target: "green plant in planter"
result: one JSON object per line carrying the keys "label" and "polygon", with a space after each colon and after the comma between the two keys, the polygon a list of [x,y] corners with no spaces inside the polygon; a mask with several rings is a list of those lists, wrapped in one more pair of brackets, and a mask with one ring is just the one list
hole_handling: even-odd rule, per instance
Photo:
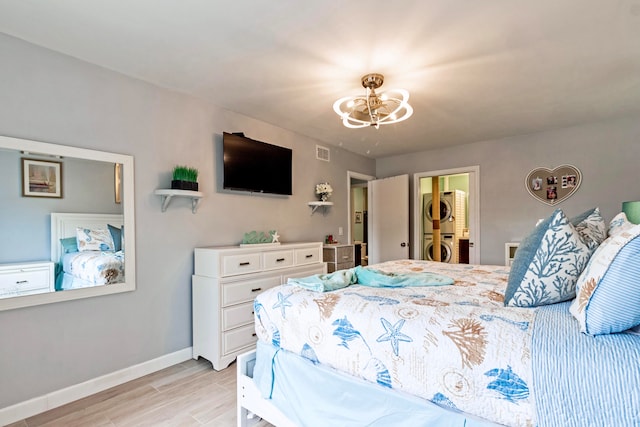
{"label": "green plant in planter", "polygon": [[198,189],[197,176],[198,178],[198,171],[196,168],[192,168],[185,166],[178,166],[180,165],[174,167],[172,177],[172,189],[179,189],[197,191]]}

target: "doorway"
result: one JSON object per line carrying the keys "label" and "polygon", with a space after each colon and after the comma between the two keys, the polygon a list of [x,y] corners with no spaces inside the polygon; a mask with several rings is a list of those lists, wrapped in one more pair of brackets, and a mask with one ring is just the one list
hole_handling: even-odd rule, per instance
{"label": "doorway", "polygon": [[368,182],[375,179],[376,177],[355,172],[347,171],[347,186],[349,196],[347,202],[348,221],[347,236],[349,243],[354,244],[356,248],[356,256],[360,261],[360,265],[367,265],[368,259],[367,253],[368,233]]}
{"label": "doorway", "polygon": [[443,262],[478,264],[480,259],[479,228],[479,166],[474,166],[460,168],[434,171],[414,174],[414,203],[413,254],[415,259],[433,260],[433,251],[439,249],[432,246],[433,240],[433,230],[428,219],[433,207],[430,202],[432,178],[438,177],[440,196],[440,252],[440,257]]}

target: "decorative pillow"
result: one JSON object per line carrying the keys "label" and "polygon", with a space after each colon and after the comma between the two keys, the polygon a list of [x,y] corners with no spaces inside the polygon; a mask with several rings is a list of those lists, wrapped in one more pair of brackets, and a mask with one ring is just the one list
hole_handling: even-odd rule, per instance
{"label": "decorative pillow", "polygon": [[114,243],[110,232],[106,229],[90,229],[78,227],[77,230],[77,239],[78,249],[80,252],[87,251],[114,251]]}
{"label": "decorative pillow", "polygon": [[77,239],[76,237],[70,237],[68,238],[64,238],[60,239],[60,242],[62,246],[64,254],[65,253],[71,253],[78,252]]}
{"label": "decorative pillow", "polygon": [[531,234],[521,242],[516,252],[510,271],[507,288],[505,292],[505,306],[532,307],[560,302],[572,299],[575,295],[575,284],[580,274],[586,265],[593,250],[587,246],[561,210],[557,209],[551,216],[537,225]]}
{"label": "decorative pillow", "polygon": [[601,244],[592,257],[577,283],[577,295],[570,307],[570,312],[578,321],[581,331],[590,335],[595,335],[615,333],[640,325],[640,286],[638,282],[640,275],[640,224],[625,230],[619,230]]}
{"label": "decorative pillow", "polygon": [[605,222],[601,215],[598,206],[581,214],[569,220],[581,237],[583,241],[591,250],[595,250],[607,237],[607,232]]}
{"label": "decorative pillow", "polygon": [[621,212],[613,218],[609,225],[608,232],[608,236],[612,236],[617,234],[623,231],[628,231],[636,225],[630,222],[629,222],[624,212]]}
{"label": "decorative pillow", "polygon": [[122,250],[122,246],[123,234],[121,229],[109,224],[108,223],[108,228],[113,240],[114,244],[114,251],[118,251]]}

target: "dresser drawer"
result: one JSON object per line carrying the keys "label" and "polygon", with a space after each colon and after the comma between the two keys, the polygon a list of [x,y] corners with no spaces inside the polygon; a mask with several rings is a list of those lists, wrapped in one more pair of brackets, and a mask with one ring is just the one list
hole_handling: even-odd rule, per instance
{"label": "dresser drawer", "polygon": [[11,294],[26,294],[37,293],[36,291],[46,292],[50,290],[50,278],[49,269],[32,269],[26,268],[24,269],[4,271],[0,276],[0,295]]}
{"label": "dresser drawer", "polygon": [[316,247],[296,249],[294,257],[296,265],[301,265],[321,262],[321,248],[317,246]]}
{"label": "dresser drawer", "polygon": [[294,265],[294,251],[290,250],[285,250],[283,251],[272,251],[264,253],[264,269],[266,270],[287,267]]}
{"label": "dresser drawer", "polygon": [[227,332],[222,332],[222,353],[227,354],[235,352],[241,349],[255,344],[257,340],[255,332],[254,324],[250,324]]}
{"label": "dresser drawer", "polygon": [[227,307],[222,309],[222,330],[225,331],[247,324],[253,324],[254,319],[253,302],[248,302],[243,304]]}
{"label": "dresser drawer", "polygon": [[222,255],[222,276],[230,276],[255,272],[260,271],[262,267],[261,263],[262,255],[259,253],[247,253],[249,254],[233,255]]}
{"label": "dresser drawer", "polygon": [[222,305],[223,307],[234,304],[252,301],[258,293],[281,284],[281,276],[272,277],[262,278],[257,278],[250,280],[222,284]]}

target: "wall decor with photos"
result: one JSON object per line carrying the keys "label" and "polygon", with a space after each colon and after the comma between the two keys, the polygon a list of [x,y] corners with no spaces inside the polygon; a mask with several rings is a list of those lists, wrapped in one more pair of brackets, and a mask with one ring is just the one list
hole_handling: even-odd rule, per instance
{"label": "wall decor with photos", "polygon": [[528,192],[536,199],[548,205],[553,206],[563,201],[576,192],[580,185],[582,180],[580,171],[574,166],[565,164],[552,169],[542,167],[531,170],[525,179],[525,186]]}
{"label": "wall decor with photos", "polygon": [[39,197],[62,198],[63,194],[62,189],[62,163],[55,161],[41,160],[22,158],[23,196],[30,197]]}

